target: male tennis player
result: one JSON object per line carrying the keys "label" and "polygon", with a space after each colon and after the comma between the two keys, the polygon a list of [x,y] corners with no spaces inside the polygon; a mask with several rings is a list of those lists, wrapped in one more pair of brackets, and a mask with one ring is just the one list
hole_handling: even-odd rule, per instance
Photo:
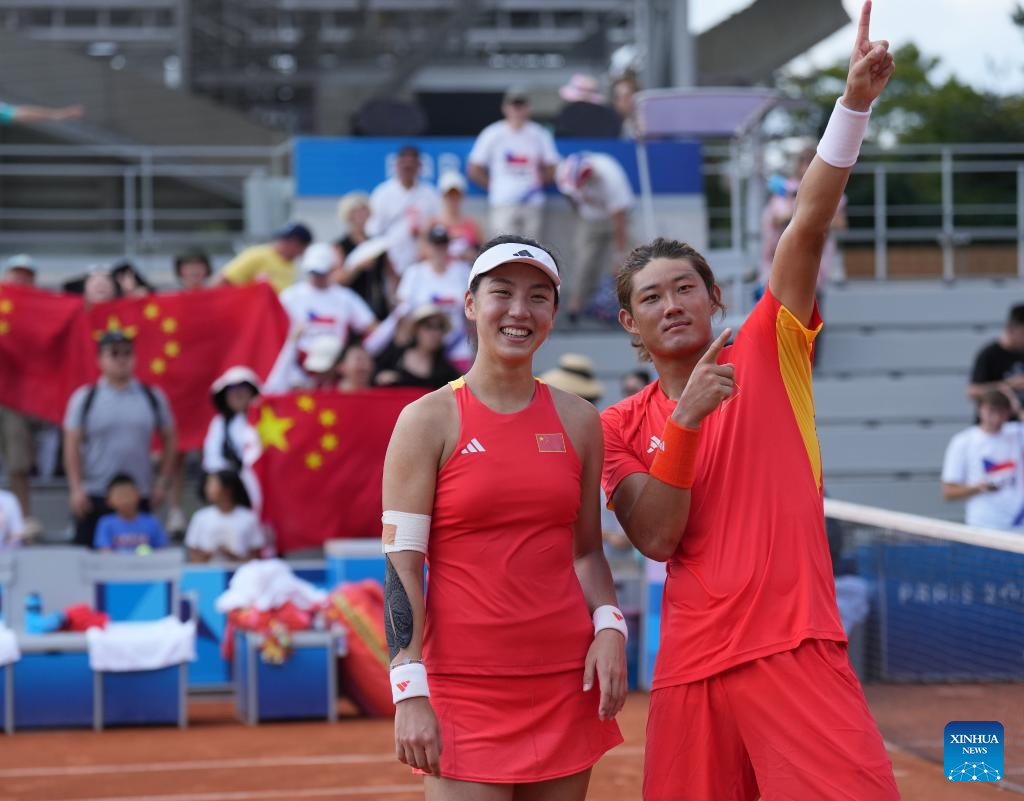
{"label": "male tennis player", "polygon": [[821,468],[811,389],[811,354],[821,323],[815,301],[815,280],[829,229],[865,133],[871,106],[895,70],[887,42],[869,39],[870,0],[864,4],[846,84],[799,190],[794,217],[779,243],[766,292],[729,348],[728,330],[712,342],[711,316],[722,308],[719,289],[704,257],[683,243],[661,239],[632,251],[618,278],[621,323],[651,356],[661,379],[603,413],[606,448],[603,484],[630,539],[646,556],[668,562],[663,601],[661,639],[650,703],[644,781],[645,801],[834,800],[878,801],[899,798],[890,761],[848,659],[838,612],[823,519]]}

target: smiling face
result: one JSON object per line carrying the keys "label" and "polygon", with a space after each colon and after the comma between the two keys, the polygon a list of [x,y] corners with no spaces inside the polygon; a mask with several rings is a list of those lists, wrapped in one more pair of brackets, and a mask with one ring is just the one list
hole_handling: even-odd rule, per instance
{"label": "smiling face", "polygon": [[619,319],[625,329],[639,338],[654,358],[674,358],[686,357],[702,352],[712,337],[711,316],[719,307],[717,286],[710,292],[695,267],[686,259],[655,258],[632,276],[629,308],[620,310]]}
{"label": "smiling face", "polygon": [[480,353],[505,361],[517,362],[529,359],[549,335],[554,323],[556,308],[556,293],[552,280],[541,270],[526,263],[513,262],[502,265],[484,274],[475,293],[467,292],[465,303],[466,317],[476,323]]}

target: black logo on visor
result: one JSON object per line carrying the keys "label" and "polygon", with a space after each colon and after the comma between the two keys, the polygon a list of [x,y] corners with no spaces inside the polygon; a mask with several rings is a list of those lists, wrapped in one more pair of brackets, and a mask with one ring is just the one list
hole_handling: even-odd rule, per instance
{"label": "black logo on visor", "polygon": [[513,256],[520,257],[533,258],[537,258],[529,251],[524,249],[520,251],[513,254]]}

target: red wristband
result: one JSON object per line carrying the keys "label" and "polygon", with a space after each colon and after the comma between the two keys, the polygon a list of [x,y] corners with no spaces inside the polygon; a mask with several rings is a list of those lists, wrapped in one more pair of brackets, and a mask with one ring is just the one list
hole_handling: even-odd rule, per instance
{"label": "red wristband", "polygon": [[681,426],[670,417],[666,423],[661,444],[649,472],[651,476],[673,487],[684,489],[691,489],[694,482],[697,452],[700,439],[700,429],[692,429]]}

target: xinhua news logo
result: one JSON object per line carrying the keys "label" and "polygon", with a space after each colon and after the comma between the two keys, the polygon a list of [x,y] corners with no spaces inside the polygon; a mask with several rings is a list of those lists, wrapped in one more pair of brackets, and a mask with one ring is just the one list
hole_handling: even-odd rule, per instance
{"label": "xinhua news logo", "polygon": [[944,769],[946,777],[951,781],[998,781],[1004,776],[1004,726],[997,721],[954,721],[947,724],[944,731]]}

